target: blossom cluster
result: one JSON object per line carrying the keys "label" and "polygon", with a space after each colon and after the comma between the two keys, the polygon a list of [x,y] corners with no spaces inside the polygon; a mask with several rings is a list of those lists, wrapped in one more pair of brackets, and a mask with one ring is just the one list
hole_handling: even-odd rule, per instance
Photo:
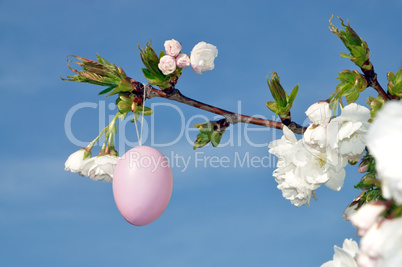
{"label": "blossom cluster", "polygon": [[385,204],[381,202],[375,202],[366,204],[348,218],[358,230],[358,235],[362,237],[360,243],[360,251],[357,260],[358,266],[401,266],[402,260],[402,255],[399,250],[402,246],[402,219],[401,217],[393,219],[384,219],[382,215],[384,214],[387,208]]}
{"label": "blossom cluster", "polygon": [[356,250],[352,254],[348,254],[343,251],[339,252],[339,248],[335,247],[334,260],[323,264],[322,267],[337,266],[388,266],[390,267],[402,265],[402,256],[400,249],[402,246],[402,218],[395,213],[389,213],[397,205],[402,205],[402,175],[400,171],[401,158],[399,154],[402,149],[401,143],[398,141],[402,135],[402,101],[388,101],[377,114],[366,135],[366,144],[370,153],[375,158],[375,167],[377,172],[378,178],[381,182],[381,189],[382,197],[386,200],[378,200],[367,203],[357,209],[357,204],[352,205],[347,208],[344,213],[344,218],[350,221],[357,229],[357,235],[361,237],[360,246],[360,250]]}
{"label": "blossom cluster", "polygon": [[90,157],[90,153],[85,149],[80,149],[69,156],[65,163],[65,170],[80,174],[82,176],[86,176],[90,178],[95,181],[99,181],[102,180],[106,182],[112,182],[114,170],[120,157],[107,154],[94,157]]}
{"label": "blossom cluster", "polygon": [[366,108],[355,103],[345,106],[340,116],[335,118],[331,119],[332,110],[327,102],[320,102],[314,104],[307,109],[306,114],[312,122],[304,134],[303,139],[297,140],[294,134],[285,125],[283,129],[284,134],[281,139],[274,141],[269,144],[269,152],[278,157],[277,169],[272,173],[278,185],[278,189],[282,190],[283,196],[296,206],[300,206],[305,204],[309,205],[312,196],[316,199],[315,190],[323,184],[333,190],[339,191],[343,185],[345,177],[345,172],[344,168],[349,161],[354,161],[360,159],[365,150],[365,136],[368,129],[370,116],[370,111]]}
{"label": "blossom cluster", "polygon": [[402,135],[402,101],[388,101],[381,110],[378,111],[377,114],[367,135],[367,145],[370,152],[373,156],[375,160],[375,164],[378,175],[378,178],[381,182],[382,196],[387,199],[394,199],[398,205],[402,205],[402,182],[401,159],[402,143],[400,139]]}
{"label": "blossom cluster", "polygon": [[186,68],[191,65],[192,69],[198,74],[202,74],[202,71],[208,71],[214,69],[214,59],[217,57],[218,53],[216,46],[203,42],[198,43],[193,49],[190,56],[184,53],[181,53],[182,46],[181,43],[173,39],[165,41],[164,46],[166,55],[160,58],[159,62],[158,67],[164,75],[168,75],[173,73],[177,68]]}
{"label": "blossom cluster", "polygon": [[349,240],[345,240],[342,248],[335,246],[335,253],[332,261],[325,262],[321,267],[343,266],[348,267],[355,267],[360,266],[367,267],[384,266],[386,267],[401,266],[402,262],[402,255],[399,250],[402,246],[402,218],[384,219],[383,216],[387,209],[387,203],[380,201],[367,203],[355,212],[347,217],[357,229],[357,235],[361,237],[360,245],[360,249],[355,241]]}

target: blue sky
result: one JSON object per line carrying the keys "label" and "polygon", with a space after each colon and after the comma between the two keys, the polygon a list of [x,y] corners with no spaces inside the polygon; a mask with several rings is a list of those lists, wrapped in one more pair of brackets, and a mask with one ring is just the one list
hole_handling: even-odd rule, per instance
{"label": "blue sky", "polygon": [[[265,105],[270,98],[265,76],[275,70],[287,91],[299,84],[299,95],[294,104],[293,120],[305,124],[304,111],[316,101],[326,99],[337,85],[336,74],[344,69],[355,69],[353,64],[339,56],[340,51],[346,52],[341,43],[328,29],[328,21],[332,14],[349,21],[354,29],[367,41],[371,51],[371,58],[381,84],[386,87],[386,72],[400,69],[402,58],[400,51],[402,40],[400,32],[402,6],[400,1],[234,1],[96,1],[39,1],[0,1],[1,64],[0,66],[2,145],[0,152],[2,174],[0,180],[0,265],[10,266],[181,266],[317,266],[333,257],[333,244],[340,246],[345,238],[356,238],[355,229],[341,217],[343,210],[359,192],[352,187],[362,176],[349,166],[344,188],[338,193],[322,187],[317,190],[318,200],[311,203],[310,207],[295,207],[282,197],[272,176],[273,167],[242,167],[216,168],[191,165],[188,169],[173,168],[174,184],[170,203],[164,214],[156,221],[146,227],[135,227],[125,222],[114,205],[111,183],[96,182],[64,171],[64,162],[70,154],[80,148],[67,138],[64,123],[69,110],[77,104],[88,102],[96,107],[79,110],[72,118],[72,131],[79,140],[89,142],[98,135],[100,109],[104,104],[106,118],[116,112],[107,108],[113,100],[98,96],[99,88],[89,85],[61,81],[60,76],[65,77],[71,74],[66,65],[66,56],[72,54],[94,59],[97,53],[124,69],[129,76],[145,83],[137,46],[152,39],[155,50],[161,51],[165,40],[174,38],[183,44],[183,51],[188,53],[200,40],[216,45],[219,51],[215,69],[202,75],[185,70],[177,86],[187,96],[236,112],[240,101],[243,114],[273,117]],[[167,105],[172,102],[153,98],[149,103],[155,105],[154,128],[147,128],[144,133],[149,136],[144,145],[151,145],[151,131],[156,143],[166,143],[177,137],[182,126],[178,113]],[[249,146],[244,133],[244,125],[229,128],[238,143],[220,148],[206,147],[196,151],[205,156],[233,157],[237,153],[261,158],[268,155],[267,148]],[[157,148],[166,155],[175,154],[195,158],[195,152],[185,138],[181,138],[175,145]],[[280,137],[280,131],[267,129],[248,133],[247,138],[262,145]],[[213,119],[214,115],[177,103],[187,122],[197,114]],[[125,135],[133,143],[137,142],[134,126],[127,125]],[[374,95],[371,88],[363,96]],[[189,136],[195,139],[196,134],[192,131]],[[151,125],[151,118],[147,118],[147,126]],[[122,147],[127,151],[133,144]]]}

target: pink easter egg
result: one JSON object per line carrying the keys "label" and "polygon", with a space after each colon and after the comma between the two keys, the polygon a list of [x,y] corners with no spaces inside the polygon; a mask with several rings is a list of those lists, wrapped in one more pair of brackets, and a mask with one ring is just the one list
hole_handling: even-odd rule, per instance
{"label": "pink easter egg", "polygon": [[167,160],[162,153],[152,147],[144,146],[139,146],[132,149],[125,153],[118,162],[115,169],[113,177],[113,193],[116,205],[122,216],[130,223],[137,226],[147,225],[155,220],[163,213],[167,206],[171,196],[173,184],[173,178],[171,169]]}

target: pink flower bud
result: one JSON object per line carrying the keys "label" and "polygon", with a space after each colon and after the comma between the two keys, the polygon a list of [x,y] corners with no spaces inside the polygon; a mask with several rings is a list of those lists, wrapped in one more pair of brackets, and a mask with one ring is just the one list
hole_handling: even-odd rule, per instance
{"label": "pink flower bud", "polygon": [[190,59],[188,55],[184,53],[180,53],[176,58],[176,63],[177,67],[182,68],[182,69],[187,68],[190,64]]}
{"label": "pink flower bud", "polygon": [[160,60],[158,67],[162,72],[164,75],[168,75],[172,73],[176,70],[176,61],[174,57],[168,55],[164,55]]}
{"label": "pink flower bud", "polygon": [[164,45],[165,49],[167,55],[174,57],[176,57],[180,52],[182,48],[181,43],[173,39],[171,40],[169,40],[165,41]]}

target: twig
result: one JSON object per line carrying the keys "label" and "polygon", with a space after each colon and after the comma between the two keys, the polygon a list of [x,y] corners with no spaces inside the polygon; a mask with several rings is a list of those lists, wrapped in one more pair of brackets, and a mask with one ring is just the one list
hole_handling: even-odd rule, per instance
{"label": "twig", "polygon": [[[245,115],[239,114],[216,107],[196,100],[190,98],[185,96],[177,89],[172,88],[171,90],[161,90],[157,89],[150,85],[146,85],[145,89],[147,98],[150,99],[154,97],[159,97],[171,100],[178,102],[213,113],[220,115],[225,117],[226,121],[231,124],[244,123],[252,124],[278,129],[283,129],[284,123],[279,122]],[[290,121],[286,126],[293,132],[298,134],[302,134],[305,132],[306,128],[294,122]],[[131,79],[134,91],[137,93],[142,93],[144,89],[142,84],[138,82],[133,79]]]}
{"label": "twig", "polygon": [[[371,87],[377,91],[385,100],[398,99],[398,98],[386,92],[385,91],[379,83],[377,79],[377,75],[374,71],[374,67],[372,65],[370,69],[366,69],[362,67],[361,69],[367,81],[368,85],[368,87]],[[367,65],[371,62],[367,61],[369,63],[363,63],[363,66]]]}

